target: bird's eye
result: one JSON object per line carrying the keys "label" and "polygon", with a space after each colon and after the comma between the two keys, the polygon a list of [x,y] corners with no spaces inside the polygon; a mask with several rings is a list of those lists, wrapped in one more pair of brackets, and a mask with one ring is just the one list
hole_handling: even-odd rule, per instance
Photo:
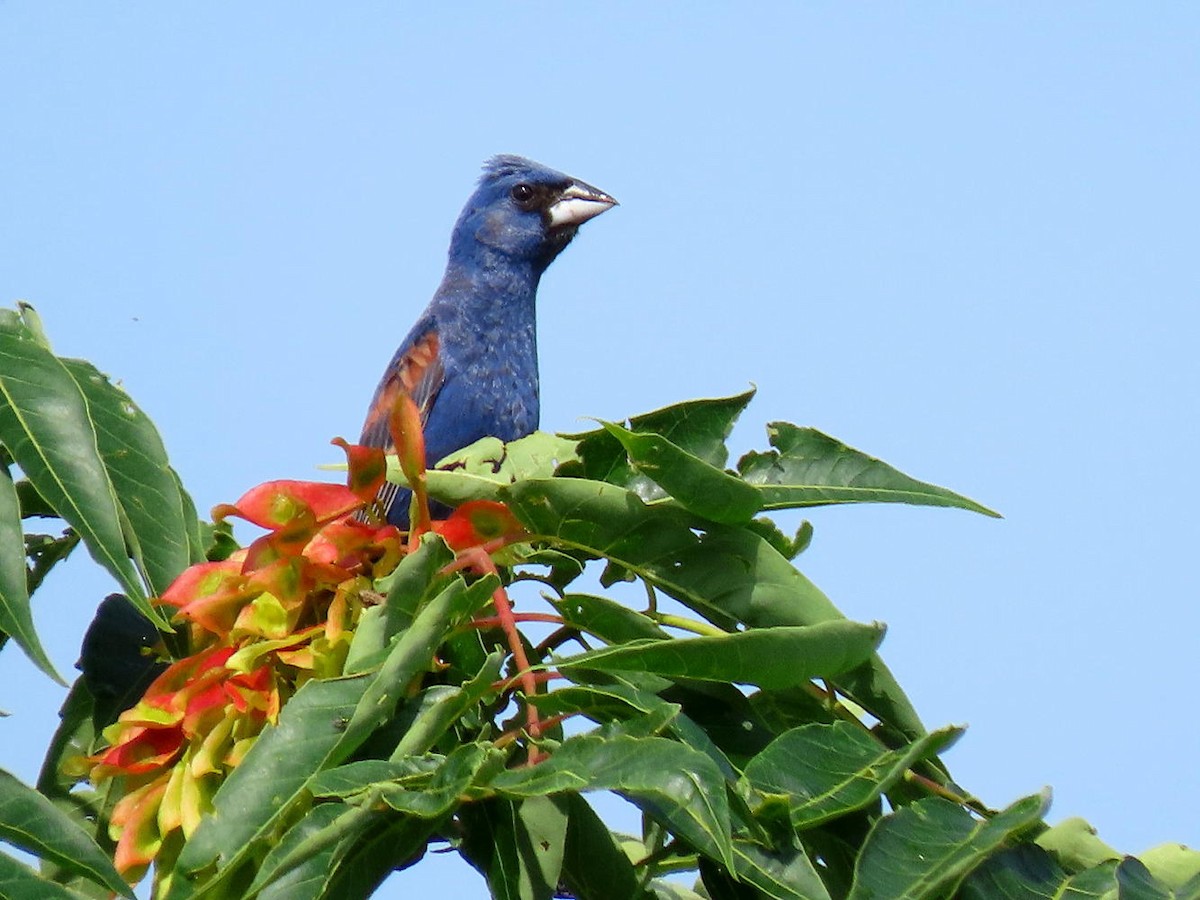
{"label": "bird's eye", "polygon": [[534,196],[534,190],[530,185],[522,183],[513,187],[510,192],[513,199],[521,204],[525,204],[531,201]]}

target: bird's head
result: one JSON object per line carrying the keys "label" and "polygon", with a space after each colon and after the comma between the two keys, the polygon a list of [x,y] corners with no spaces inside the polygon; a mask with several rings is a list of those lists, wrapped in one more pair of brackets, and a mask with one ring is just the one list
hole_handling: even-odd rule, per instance
{"label": "bird's head", "polygon": [[458,219],[451,244],[451,257],[470,257],[480,247],[520,262],[530,262],[539,275],[569,243],[582,223],[617,204],[615,199],[597,188],[520,156],[500,155],[487,162],[477,188]]}

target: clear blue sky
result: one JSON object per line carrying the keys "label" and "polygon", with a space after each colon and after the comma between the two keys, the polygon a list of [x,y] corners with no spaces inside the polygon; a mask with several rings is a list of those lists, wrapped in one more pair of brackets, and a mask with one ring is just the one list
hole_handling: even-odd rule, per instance
{"label": "clear blue sky", "polygon": [[[890,623],[884,654],[930,725],[971,724],[947,759],[958,780],[995,806],[1052,784],[1054,819],[1082,814],[1119,848],[1134,852],[1170,839],[1200,846],[1200,734],[1195,708],[1197,578],[1198,210],[1200,206],[1200,6],[1188,3],[988,4],[457,4],[452,12],[386,3],[4,3],[0,4],[0,301],[36,304],[60,353],[89,358],[121,381],[158,423],[176,465],[203,510],[271,477],[312,477],[315,464],[339,458],[328,438],[355,435],[378,373],[439,280],[449,229],[486,156],[524,153],[611,191],[623,205],[590,224],[544,279],[539,303],[544,427],[574,431],[583,415],[616,418],[686,398],[760,388],[734,444],[763,446],[763,423],[779,418],[819,427],[920,477],[953,487],[1004,512],[1003,522],[954,511],[864,507],[814,511],[816,538],[800,565],[850,616]],[[62,695],[10,648],[0,662],[0,765],[32,780]],[[36,618],[59,668],[70,671],[90,608],[111,586],[81,564],[39,594]],[[461,865],[422,866],[389,885],[390,897],[425,888],[483,898],[483,884]]]}

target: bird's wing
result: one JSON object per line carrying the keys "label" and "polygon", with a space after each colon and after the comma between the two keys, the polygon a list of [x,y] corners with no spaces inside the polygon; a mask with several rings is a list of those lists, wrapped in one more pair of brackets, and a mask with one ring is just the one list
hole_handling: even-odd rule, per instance
{"label": "bird's wing", "polygon": [[[409,395],[417,406],[423,426],[427,423],[432,407],[445,380],[445,371],[440,353],[440,342],[436,328],[430,327],[415,329],[390,364],[376,392],[364,424],[360,444],[392,450],[394,446],[389,427],[389,420],[399,392],[403,392]],[[392,482],[387,482],[381,490],[379,498],[384,514],[388,514],[400,488]]]}

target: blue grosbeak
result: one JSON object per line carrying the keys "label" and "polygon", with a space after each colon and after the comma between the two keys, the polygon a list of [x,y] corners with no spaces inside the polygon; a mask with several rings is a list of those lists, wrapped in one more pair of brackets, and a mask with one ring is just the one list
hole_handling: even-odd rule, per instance
{"label": "blue grosbeak", "polygon": [[[487,435],[511,442],[536,430],[539,420],[539,387],[536,344],[536,292],[542,273],[573,238],[582,223],[614,206],[617,200],[594,187],[520,156],[500,155],[486,162],[479,184],[460,215],[451,236],[448,264],[441,285],[389,363],[369,408],[359,443],[392,450],[388,421],[399,392],[408,393],[421,415],[427,458],[431,464]],[[379,496],[389,521],[404,528],[408,524],[410,492],[389,482]]]}

